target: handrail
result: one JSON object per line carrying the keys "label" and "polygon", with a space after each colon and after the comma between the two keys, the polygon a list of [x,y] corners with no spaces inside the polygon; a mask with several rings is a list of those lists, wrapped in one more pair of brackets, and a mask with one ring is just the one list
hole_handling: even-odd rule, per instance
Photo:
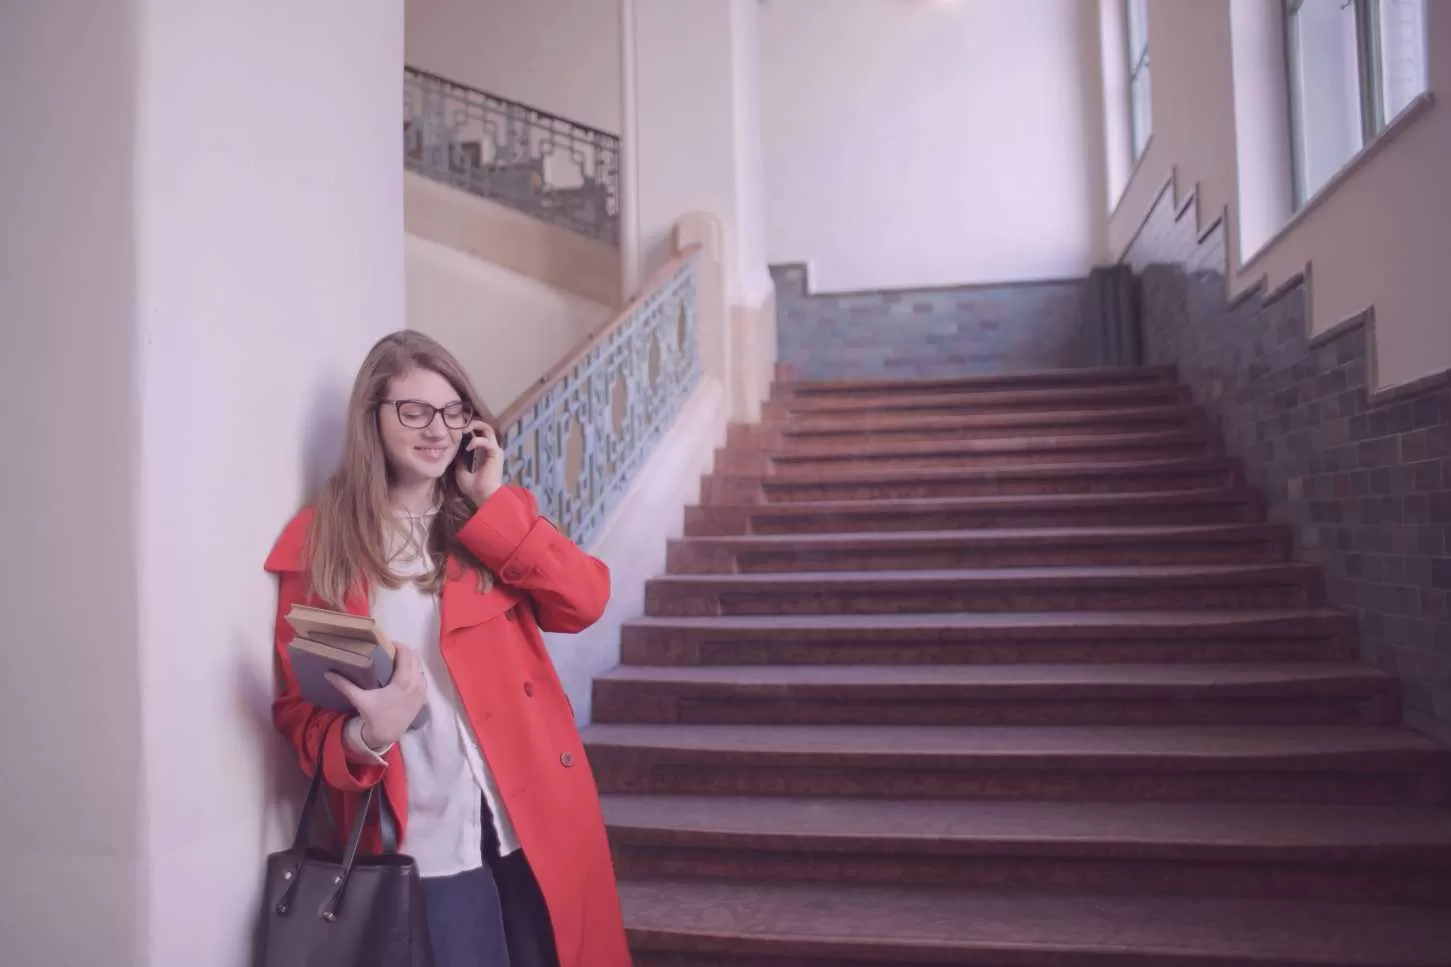
{"label": "handrail", "polygon": [[618,137],[601,130],[428,72],[404,67],[404,164],[409,170],[603,242],[618,246],[620,143]]}
{"label": "handrail", "polygon": [[591,350],[608,338],[611,333],[628,322],[632,314],[658,289],[677,274],[681,268],[691,262],[703,246],[693,243],[652,274],[636,296],[612,318],[583,339],[533,384],[519,395],[496,419],[500,427],[508,426],[525,410],[536,403],[549,387],[571,369]]}
{"label": "handrail", "polygon": [[493,100],[512,104],[538,116],[568,124],[608,139],[619,139],[615,134],[545,110],[514,98],[510,98],[463,83],[420,68],[405,64],[405,74],[411,74],[484,96]]}
{"label": "handrail", "polygon": [[506,479],[533,492],[543,514],[576,543],[587,546],[698,383],[702,374],[696,331],[697,308],[696,271],[699,246],[689,247],[654,274],[644,289],[608,323],[589,335],[502,412],[497,424],[505,456]]}

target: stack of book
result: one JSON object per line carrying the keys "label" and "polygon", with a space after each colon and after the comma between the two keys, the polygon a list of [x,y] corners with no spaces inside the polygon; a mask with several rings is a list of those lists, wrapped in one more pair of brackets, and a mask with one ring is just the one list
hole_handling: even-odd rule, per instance
{"label": "stack of book", "polygon": [[293,671],[301,696],[305,701],[323,708],[351,711],[352,706],[345,696],[324,677],[326,672],[335,672],[363,689],[379,688],[387,684],[393,672],[396,649],[372,618],[294,604],[285,617],[296,634],[288,646]]}

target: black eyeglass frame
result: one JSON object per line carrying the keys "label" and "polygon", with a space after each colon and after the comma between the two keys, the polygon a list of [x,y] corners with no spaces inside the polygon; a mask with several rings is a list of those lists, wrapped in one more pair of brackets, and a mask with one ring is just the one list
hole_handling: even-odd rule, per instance
{"label": "black eyeglass frame", "polygon": [[[467,428],[473,420],[475,415],[472,405],[468,401],[460,400],[438,407],[425,401],[413,399],[382,399],[377,401],[378,405],[392,405],[400,425],[414,429],[424,429],[431,425],[436,417],[442,416],[445,428],[458,430]],[[428,413],[427,419],[421,423],[410,423],[403,417],[403,408],[406,404],[426,409]],[[451,423],[445,411],[454,406],[462,407],[463,416],[461,422],[456,425]]]}

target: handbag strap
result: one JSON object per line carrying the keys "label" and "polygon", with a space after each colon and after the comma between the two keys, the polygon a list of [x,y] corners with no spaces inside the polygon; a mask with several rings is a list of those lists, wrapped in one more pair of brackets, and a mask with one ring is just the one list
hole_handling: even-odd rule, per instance
{"label": "handbag strap", "polygon": [[323,757],[327,736],[327,729],[323,729],[319,739],[317,751],[314,759],[315,767],[305,802],[300,814],[292,845],[290,851],[302,855],[309,848],[313,816],[320,794],[323,781]]}
{"label": "handbag strap", "polygon": [[[323,776],[323,755],[328,731],[324,729],[318,745],[314,772],[303,808],[301,812],[290,853],[294,856],[294,867],[283,876],[289,883],[276,907],[277,914],[285,915],[290,908],[293,897],[300,881],[310,843],[312,820],[321,789]],[[346,842],[339,872],[334,880],[334,887],[319,911],[320,916],[330,921],[336,920],[336,909],[355,863],[368,815],[375,797],[376,787],[368,787],[362,807],[356,813]]]}
{"label": "handbag strap", "polygon": [[344,852],[340,869],[334,880],[333,889],[320,908],[319,914],[322,918],[331,922],[336,920],[336,911],[352,872],[359,848],[367,817],[374,799],[376,787],[369,787],[362,807],[357,811]]}

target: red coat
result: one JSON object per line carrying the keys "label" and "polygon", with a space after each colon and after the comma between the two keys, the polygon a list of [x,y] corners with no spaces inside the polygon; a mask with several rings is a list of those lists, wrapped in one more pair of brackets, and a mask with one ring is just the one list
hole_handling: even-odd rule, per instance
{"label": "red coat", "polygon": [[[541,631],[577,632],[593,624],[604,611],[611,587],[607,566],[574,545],[538,514],[534,497],[522,488],[505,487],[491,497],[459,532],[459,538],[497,577],[493,589],[480,594],[474,573],[450,562],[441,600],[441,652],[549,908],[562,967],[630,967],[630,960],[598,793],[570,705],[543,642]],[[313,775],[319,735],[326,734],[322,766],[341,828],[347,829],[366,789],[381,781],[384,795],[398,821],[400,843],[406,834],[408,794],[401,750],[396,744],[386,755],[387,767],[349,762],[342,741],[343,713],[319,708],[299,699],[286,647],[293,634],[283,616],[295,602],[321,604],[308,596],[304,541],[313,513],[309,508],[291,520],[264,566],[281,577],[275,640],[283,685],[274,705],[274,723],[295,747],[305,772]],[[362,848],[373,853],[382,850],[381,830],[374,819],[369,825]],[[368,614],[367,594],[359,592],[345,602],[348,612]]]}

